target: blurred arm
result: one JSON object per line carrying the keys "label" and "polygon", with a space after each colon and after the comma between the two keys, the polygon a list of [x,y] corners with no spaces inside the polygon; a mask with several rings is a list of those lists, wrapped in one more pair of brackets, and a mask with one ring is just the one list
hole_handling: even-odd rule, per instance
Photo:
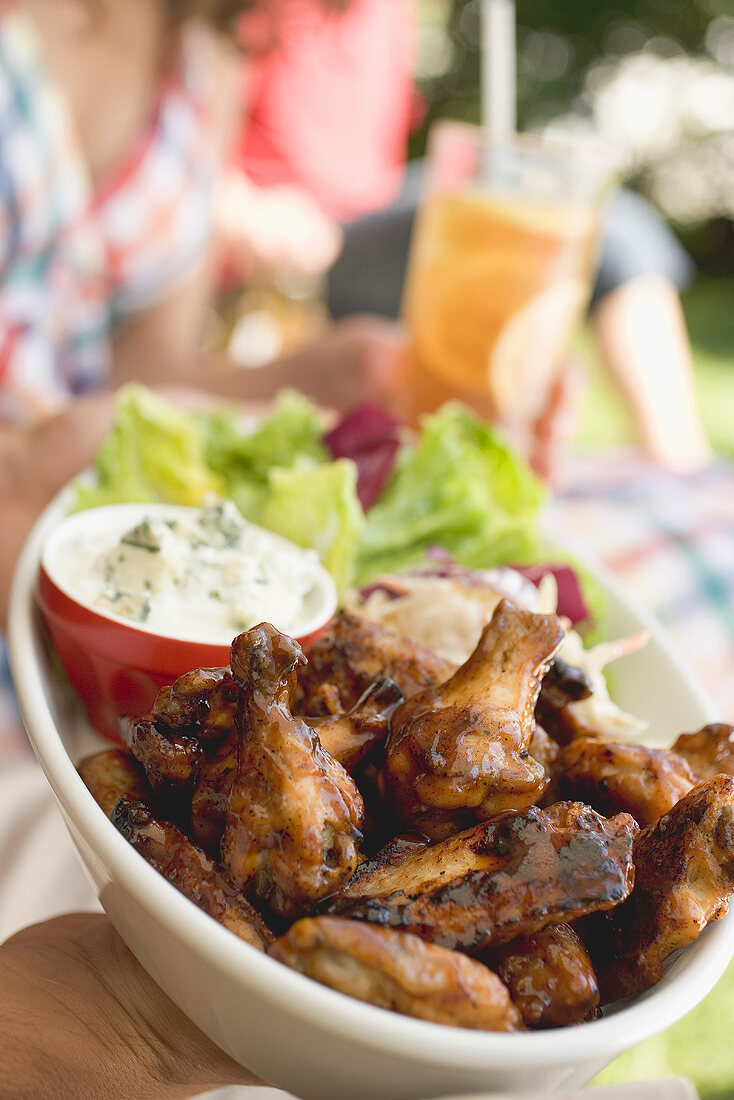
{"label": "blurred arm", "polygon": [[663,466],[679,472],[688,472],[703,467],[711,458],[711,450],[702,425],[695,395],[690,347],[678,294],[672,283],[659,275],[639,275],[607,294],[593,311],[592,323],[605,364],[627,398],[645,447]]}
{"label": "blurred arm", "polygon": [[345,410],[368,397],[377,401],[388,395],[404,342],[403,331],[393,323],[370,317],[353,317],[325,331],[321,336],[281,359],[256,369],[244,370],[223,358],[203,360],[198,352],[211,290],[211,274],[203,269],[195,279],[144,314],[130,321],[115,339],[112,383],[114,388],[134,378],[147,384],[198,387],[211,394],[234,400],[269,401],[282,386],[297,386],[318,403]]}

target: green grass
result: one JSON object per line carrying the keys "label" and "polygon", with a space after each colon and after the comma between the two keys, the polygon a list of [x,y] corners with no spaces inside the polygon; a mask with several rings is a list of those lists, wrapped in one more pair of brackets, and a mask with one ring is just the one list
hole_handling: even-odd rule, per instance
{"label": "green grass", "polygon": [[[734,277],[700,280],[682,297],[689,330],[694,359],[697,393],[705,426],[712,444],[720,452],[734,458]],[[578,444],[585,447],[602,447],[634,442],[635,434],[626,407],[614,386],[603,373],[589,333],[586,329],[579,336],[575,349],[589,365],[590,383],[583,407],[577,439]]]}

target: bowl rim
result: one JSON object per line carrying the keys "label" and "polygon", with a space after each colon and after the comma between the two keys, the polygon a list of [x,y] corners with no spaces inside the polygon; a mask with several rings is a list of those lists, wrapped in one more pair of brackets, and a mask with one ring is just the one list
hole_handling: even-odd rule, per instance
{"label": "bowl rim", "polygon": [[[723,973],[734,954],[734,911],[710,926],[680,960],[682,964],[650,990],[601,1019],[581,1025],[534,1033],[496,1033],[449,1027],[401,1015],[351,998],[301,975],[240,940],[193,904],[139,856],[101,811],[84,784],[64,746],[46,698],[44,673],[35,655],[38,644],[36,633],[35,581],[42,542],[63,503],[64,493],[55,499],[38,520],[21,553],[12,585],[8,631],[9,654],[22,713],[35,753],[65,815],[109,873],[166,930],[220,974],[239,983],[244,995],[265,1001],[283,1012],[371,1052],[405,1057],[406,1051],[425,1064],[446,1067],[458,1063],[475,1070],[510,1069],[520,1060],[529,1066],[555,1066],[597,1059],[603,1061],[669,1027],[700,1002]],[[582,553],[581,558],[624,609],[639,619],[668,657],[673,670],[684,679],[701,707],[702,720],[716,720],[713,706],[651,613],[633,601],[606,569]]]}
{"label": "bowl rim", "polygon": [[[129,637],[160,639],[181,645],[230,651],[230,642],[223,642],[155,629],[120,615],[102,610],[83,600],[60,581],[54,567],[55,557],[67,529],[84,528],[86,523],[95,528],[95,516],[99,524],[101,515],[130,513],[131,518],[145,513],[173,515],[199,512],[201,508],[157,502],[134,502],[102,505],[79,512],[72,512],[62,516],[58,515],[64,503],[72,502],[72,489],[68,487],[60,492],[52,503],[58,521],[47,529],[40,548],[38,570],[52,591],[80,611],[90,625],[102,623],[113,624]],[[319,596],[319,610],[299,624],[296,637],[306,638],[330,621],[338,605],[338,596],[334,581],[323,565],[316,559],[313,570],[314,586]],[[272,538],[275,543],[280,542],[298,550],[297,544],[248,520],[247,525]]]}

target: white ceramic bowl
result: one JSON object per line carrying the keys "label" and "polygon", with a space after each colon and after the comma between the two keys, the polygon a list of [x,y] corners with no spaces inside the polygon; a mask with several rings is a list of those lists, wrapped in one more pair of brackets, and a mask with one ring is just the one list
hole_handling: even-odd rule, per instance
{"label": "white ceramic bowl", "polygon": [[[13,586],[9,630],[11,657],[22,713],[39,759],[60,804],[72,836],[105,910],[140,962],[186,1014],[220,1046],[263,1078],[307,1100],[406,1100],[491,1090],[515,1092],[534,1089],[549,1092],[580,1086],[625,1049],[666,1028],[692,1008],[713,987],[734,954],[734,914],[711,926],[690,949],[678,956],[658,986],[600,1020],[572,1028],[522,1035],[507,1035],[448,1028],[397,1015],[346,997],[291,971],[238,940],[181,895],[137,854],[105,817],[79,778],[66,747],[73,741],[66,697],[49,665],[33,601],[41,543],[60,514],[58,501],[41,517],[21,556]],[[608,632],[611,636],[648,628],[653,638],[644,651],[619,663],[615,672],[615,696],[622,705],[651,721],[651,741],[666,744],[680,731],[694,729],[716,718],[709,703],[671,648],[659,625],[626,597],[603,571],[594,569],[609,598]]]}

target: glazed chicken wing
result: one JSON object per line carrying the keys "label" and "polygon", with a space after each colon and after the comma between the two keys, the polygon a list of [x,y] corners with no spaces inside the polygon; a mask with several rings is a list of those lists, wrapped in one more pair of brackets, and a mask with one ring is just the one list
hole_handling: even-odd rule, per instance
{"label": "glazed chicken wing", "polygon": [[725,916],[734,886],[734,777],[718,775],[699,783],[655,824],[640,833],[634,844],[635,884],[631,897],[615,911],[588,919],[582,933],[595,963],[604,1004],[640,992],[656,983],[663,976],[663,963],[673,952],[692,943],[709,922]]}
{"label": "glazed chicken wing", "polygon": [[535,729],[534,710],[542,678],[563,638],[563,629],[557,616],[536,615],[520,609],[505,599],[499,603],[472,656],[445,684],[424,691],[401,706],[393,715],[386,753],[384,776],[386,792],[398,815],[434,837],[441,837],[463,813],[484,819],[510,808],[520,810],[538,801],[547,784],[544,768],[530,756],[529,747]]}
{"label": "glazed chicken wing", "polygon": [[140,768],[128,752],[122,749],[112,749],[97,753],[84,759],[78,766],[78,772],[92,795],[109,818],[117,804],[123,798],[147,803],[152,793]]}
{"label": "glazed chicken wing", "polygon": [[599,991],[596,976],[588,953],[574,929],[565,924],[547,926],[531,936],[519,938],[502,947],[490,949],[481,956],[482,961],[498,974],[509,990],[513,1001],[521,1013],[524,1023],[530,1028],[544,1028],[574,1025],[595,1017],[599,1003]]}
{"label": "glazed chicken wing", "polygon": [[583,669],[570,665],[560,658],[555,658],[543,679],[537,705],[540,719],[540,711],[559,710],[573,702],[577,702],[590,697],[593,693],[593,686],[589,676]]}
{"label": "glazed chicken wing", "polygon": [[193,838],[212,854],[218,854],[220,841],[224,830],[227,804],[237,771],[238,736],[233,728],[226,737],[204,761],[199,767],[192,795],[190,824]]}
{"label": "glazed chicken wing", "polygon": [[356,705],[363,694],[375,681],[386,678],[395,681],[406,700],[425,689],[443,682],[453,673],[455,667],[425,648],[394,632],[353,615],[339,615],[326,633],[308,650],[308,665],[299,672],[298,711],[306,715],[320,716],[331,711],[323,703],[322,684],[329,683],[331,697],[335,687],[341,701],[340,710],[348,710]]}
{"label": "glazed chicken wing", "polygon": [[396,867],[410,857],[427,848],[430,842],[426,837],[416,833],[404,833],[395,836],[385,844],[372,856],[362,861],[348,885],[350,889],[356,885],[358,879],[370,880],[377,871],[386,867]]}
{"label": "glazed chicken wing", "polygon": [[[350,714],[339,713],[327,718],[307,721],[316,734],[324,750],[350,772],[356,769],[377,744],[386,737],[390,713],[403,698],[393,681],[383,680],[372,686]],[[199,767],[192,797],[191,830],[194,838],[209,851],[217,852],[224,828],[227,802],[237,771],[237,734],[234,728]]]}
{"label": "glazed chicken wing", "polygon": [[555,778],[558,770],[558,762],[560,754],[560,747],[545,731],[542,727],[536,724],[529,746],[529,752],[532,758],[542,767],[546,777],[550,781]]}
{"label": "glazed chicken wing", "polygon": [[133,846],[165,877],[192,901],[244,940],[260,949],[272,937],[260,916],[238,892],[212,860],[175,825],[156,818],[149,808],[153,795],[134,759],[123,749],[104,751],[87,758],[78,766],[79,773],[100,807]]}
{"label": "glazed chicken wing", "polygon": [[294,670],[305,660],[298,644],[266,623],[236,637],[231,650],[232,671],[241,691],[236,723],[239,738],[237,773],[229,794],[220,851],[223,865],[238,886],[250,889],[283,915],[300,915],[326,896],[336,891],[356,869],[364,805],[354,782],[342,766],[323,749],[316,734],[303,719],[294,717],[289,709]]}
{"label": "glazed chicken wing", "polygon": [[183,793],[192,786],[197,768],[204,758],[203,746],[196,738],[171,731],[162,731],[151,718],[130,718],[119,718],[118,727],[121,739],[144,769],[149,782],[155,793],[175,795]]}
{"label": "glazed chicken wing", "polygon": [[112,821],[122,834],[145,859],[181,892],[198,906],[243,940],[260,949],[272,938],[261,917],[208,855],[194,844],[177,825],[157,819],[143,803],[121,799],[112,812]]}
{"label": "glazed chicken wing", "polygon": [[709,778],[718,774],[734,775],[734,727],[726,724],[717,723],[707,725],[697,732],[679,735],[672,749],[687,760],[697,779]]}
{"label": "glazed chicken wing", "polygon": [[652,824],[675,805],[696,783],[687,761],[677,753],[669,750],[658,750],[639,745],[609,743],[592,738],[580,738],[569,743],[562,751],[559,762],[562,777],[562,790],[565,797],[583,800],[605,815],[622,811],[631,814],[642,827]]}
{"label": "glazed chicken wing", "polygon": [[501,980],[485,966],[460,954],[425,943],[415,935],[342,919],[322,916],[299,921],[268,949],[274,958],[325,985],[369,1003],[436,1023],[494,1031],[515,1031],[523,1029],[521,1018]]}
{"label": "glazed chicken wing", "polygon": [[202,741],[222,739],[233,727],[237,703],[237,686],[228,667],[216,669],[196,669],[179,677],[170,687],[163,688],[158,695],[152,709],[151,716],[158,726],[173,731],[183,732]]}
{"label": "glazed chicken wing", "polygon": [[312,729],[317,733],[322,746],[334,759],[338,761],[351,773],[362,763],[376,745],[385,740],[389,729],[390,716],[403,699],[402,693],[395,682],[388,679],[378,680],[368,688],[352,710],[344,713],[332,713],[327,717],[307,720]]}
{"label": "glazed chicken wing", "polygon": [[361,868],[329,906],[329,911],[362,920],[415,932],[431,943],[471,952],[535,932],[547,924],[568,922],[583,914],[612,907],[627,898],[633,883],[632,842],[638,825],[625,813],[607,821],[582,804],[559,803],[545,811],[533,807],[521,814],[505,814],[409,856],[395,864]]}

